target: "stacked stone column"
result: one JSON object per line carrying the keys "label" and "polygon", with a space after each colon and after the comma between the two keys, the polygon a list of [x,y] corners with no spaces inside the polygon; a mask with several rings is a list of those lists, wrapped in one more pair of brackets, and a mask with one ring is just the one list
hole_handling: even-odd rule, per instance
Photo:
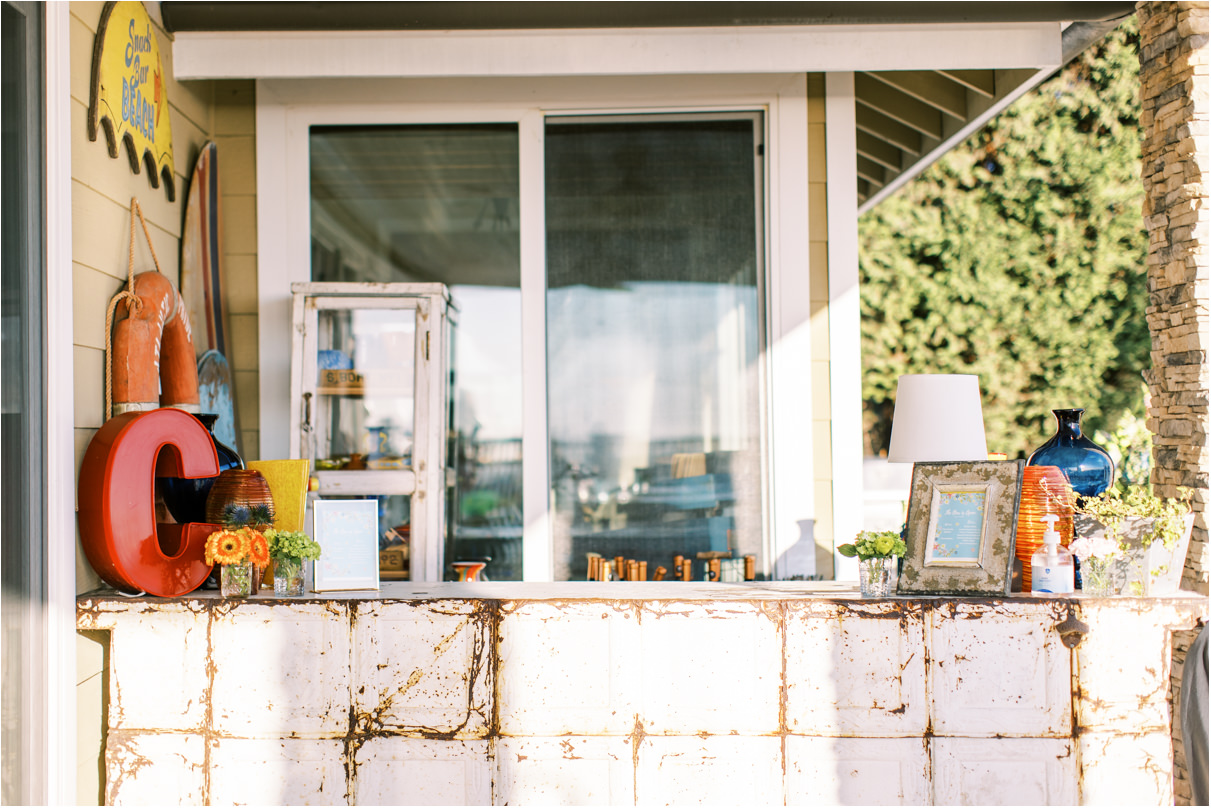
{"label": "stacked stone column", "polygon": [[[1209,139],[1208,2],[1139,2],[1142,162],[1145,223],[1149,233],[1147,317],[1152,338],[1152,368],[1144,373],[1150,389],[1149,425],[1154,443],[1152,482],[1158,496],[1173,497],[1182,486],[1192,488],[1196,518],[1183,574],[1182,587],[1208,594],[1209,551],[1206,511],[1211,453],[1208,449],[1208,393],[1211,377],[1207,354],[1211,335],[1211,212],[1208,208]],[[1174,796],[1177,805],[1188,805],[1192,801],[1179,714],[1173,708]],[[1177,706],[1186,653],[1195,633],[1177,631],[1173,637],[1171,705]]]}
{"label": "stacked stone column", "polygon": [[1149,234],[1147,316],[1152,337],[1152,368],[1144,373],[1150,389],[1149,427],[1154,439],[1152,482],[1158,496],[1175,497],[1180,486],[1192,488],[1197,516],[1183,576],[1183,587],[1207,594],[1211,556],[1208,552],[1206,506],[1209,498],[1208,391],[1211,386],[1208,345],[1211,340],[1211,214],[1206,193],[1211,161],[1209,153],[1208,3],[1202,2],[1139,2],[1141,84],[1142,178],[1145,192],[1144,215]]}

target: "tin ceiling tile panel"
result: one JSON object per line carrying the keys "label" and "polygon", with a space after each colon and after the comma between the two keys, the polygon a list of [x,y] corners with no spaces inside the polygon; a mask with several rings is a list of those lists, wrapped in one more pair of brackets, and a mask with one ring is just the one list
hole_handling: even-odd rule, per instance
{"label": "tin ceiling tile panel", "polygon": [[839,738],[791,736],[786,737],[786,792],[788,805],[924,805],[930,802],[929,758],[925,738]]}
{"label": "tin ceiling tile panel", "polygon": [[640,742],[636,780],[636,806],[706,805],[751,806],[784,804],[781,738],[726,736],[686,737],[648,736]]}
{"label": "tin ceiling tile panel", "polygon": [[928,718],[926,687],[925,618],[919,601],[886,600],[844,603],[805,601],[788,603],[786,621],[786,721],[788,732],[805,735],[880,736],[920,736],[927,730]]}
{"label": "tin ceiling tile panel", "polygon": [[1073,805],[1078,801],[1076,756],[1070,739],[1046,738],[934,738],[932,742],[933,792],[932,805]]}
{"label": "tin ceiling tile panel", "polygon": [[219,738],[211,741],[210,762],[210,805],[348,805],[347,773],[344,740],[294,739],[253,739]]}
{"label": "tin ceiling tile panel", "polygon": [[[140,730],[202,731],[206,720],[209,673],[207,662],[209,613],[198,601],[173,601],[159,604],[153,609],[135,607],[123,615],[123,629],[111,633],[109,657],[109,705],[108,724],[111,729]],[[96,614],[92,625],[99,627],[110,625],[113,615]]]}
{"label": "tin ceiling tile panel", "polygon": [[633,737],[603,737],[565,736],[556,738],[501,738],[496,745],[496,767],[494,805],[633,805],[636,766]]}
{"label": "tin ceiling tile panel", "polygon": [[629,736],[634,726],[642,657],[639,641],[639,609],[636,603],[605,601],[564,602],[554,601],[505,604],[500,621],[499,692],[500,733],[507,736],[592,735]]}
{"label": "tin ceiling tile panel", "polygon": [[642,675],[638,713],[647,734],[680,735],[738,733],[742,735],[775,734],[781,730],[783,636],[780,604],[745,602],[645,602],[640,615],[640,655]]}
{"label": "tin ceiling tile panel", "polygon": [[[621,804],[904,803],[958,804],[1107,802],[1169,804],[1172,799],[1169,723],[1165,711],[1170,631],[1206,619],[1206,598],[921,598],[867,601],[846,597],[745,598],[741,588],[681,600],[554,598],[538,601],[414,597],[226,601],[205,596],[175,601],[86,597],[79,599],[78,626],[112,632],[107,687],[115,710],[105,756],[108,801],[118,804],[185,802],[221,804],[572,802]],[[200,688],[201,719],[187,693]],[[1072,725],[1074,707],[1085,723]],[[158,725],[132,731],[133,722]]]}
{"label": "tin ceiling tile panel", "polygon": [[1064,619],[1066,612],[1061,604],[966,600],[944,602],[931,610],[929,686],[933,733],[969,737],[995,736],[1062,737],[1071,734],[1071,656],[1054,627]]}
{"label": "tin ceiling tile panel", "polygon": [[350,729],[350,623],[347,605],[336,601],[317,602],[224,604],[215,607],[212,629],[213,691],[213,728],[218,734],[239,737],[344,737]]}
{"label": "tin ceiling tile panel", "polygon": [[478,601],[390,602],[353,603],[352,656],[353,700],[357,733],[383,732],[445,738],[486,738],[491,715],[493,634],[492,611]]}
{"label": "tin ceiling tile panel", "polygon": [[482,805],[491,804],[492,767],[488,741],[432,740],[419,738],[382,736],[368,738],[353,752],[354,795],[349,803],[363,805]]}
{"label": "tin ceiling tile panel", "polygon": [[1078,740],[1081,764],[1080,801],[1086,805],[1174,805],[1172,767],[1173,741],[1167,732],[1116,734],[1091,732],[1081,734]]}
{"label": "tin ceiling tile panel", "polygon": [[1169,627],[1183,624],[1173,607],[1159,601],[1134,609],[1124,608],[1125,603],[1113,606],[1091,604],[1082,606],[1080,616],[1089,629],[1075,651],[1080,675],[1080,690],[1076,705],[1078,725],[1084,729],[1116,730],[1129,733],[1164,732],[1170,721],[1168,699],[1170,683]]}
{"label": "tin ceiling tile panel", "polygon": [[206,745],[202,735],[178,733],[147,733],[110,730],[106,741],[105,758],[105,804],[128,806],[205,805],[206,759]]}

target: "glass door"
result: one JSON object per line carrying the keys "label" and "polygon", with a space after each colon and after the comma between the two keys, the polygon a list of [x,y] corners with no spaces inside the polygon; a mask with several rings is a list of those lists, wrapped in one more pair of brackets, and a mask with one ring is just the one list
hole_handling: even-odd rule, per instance
{"label": "glass door", "polygon": [[[778,556],[768,557],[770,456],[764,445],[766,313],[765,113],[756,104],[737,112],[559,115],[528,107],[504,113],[513,123],[433,123],[413,114],[414,122],[333,126],[331,114],[307,126],[311,282],[445,283],[460,317],[450,348],[447,454],[452,471],[444,561],[489,559],[488,579],[530,579],[583,580],[588,552],[647,561],[649,572],[682,554],[695,562],[694,576],[702,577],[701,555],[753,555],[758,571],[772,570]],[[325,425],[334,442],[320,449],[336,462],[353,454],[356,440],[341,431],[371,414],[358,410]],[[805,234],[780,253],[805,263]],[[782,216],[807,207],[792,193]]]}
{"label": "glass door", "polygon": [[708,555],[755,555],[757,570],[765,567],[760,389],[763,316],[762,116],[757,112],[720,115],[601,116],[547,119],[545,134],[547,270],[547,373],[555,580],[585,579],[587,553],[645,561],[650,574],[659,565],[671,570],[677,554],[693,561],[693,576],[701,579]]}
{"label": "glass door", "polygon": [[[495,581],[522,579],[522,485],[521,310],[518,128],[516,124],[419,124],[362,126],[311,126],[309,136],[311,206],[311,280],[319,282],[438,282],[448,286],[459,318],[451,349],[448,456],[455,484],[449,487],[444,577],[452,577],[449,562],[488,559],[485,576]],[[355,451],[359,437],[345,438],[342,426],[327,434],[337,443],[322,448],[338,459]],[[385,434],[389,456],[402,452],[403,416],[397,412]],[[358,400],[368,410],[331,415],[351,424],[361,417],[382,421],[373,401]]]}

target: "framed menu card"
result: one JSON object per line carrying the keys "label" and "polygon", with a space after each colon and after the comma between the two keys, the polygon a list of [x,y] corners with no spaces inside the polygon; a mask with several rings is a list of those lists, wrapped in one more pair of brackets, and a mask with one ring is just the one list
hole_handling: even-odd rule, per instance
{"label": "framed menu card", "polygon": [[1021,484],[1025,460],[939,463],[918,463],[914,465],[908,515],[907,550],[897,592],[901,594],[971,594],[1004,595],[1010,592]]}
{"label": "framed menu card", "polygon": [[331,591],[379,589],[378,526],[378,501],[373,499],[357,500],[317,499],[313,503],[313,538],[322,548],[321,557],[315,561],[313,590],[317,592]]}
{"label": "framed menu card", "polygon": [[988,496],[991,483],[974,485],[938,485],[934,487],[930,512],[930,522],[926,540],[925,566],[978,567],[985,536]]}

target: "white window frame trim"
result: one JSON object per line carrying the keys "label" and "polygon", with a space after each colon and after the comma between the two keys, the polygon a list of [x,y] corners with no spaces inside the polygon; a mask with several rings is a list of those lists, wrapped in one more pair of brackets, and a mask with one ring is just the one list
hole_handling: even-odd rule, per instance
{"label": "white window frame trim", "polygon": [[825,75],[826,155],[829,259],[828,278],[830,361],[830,402],[832,454],[833,550],[834,580],[858,580],[857,558],[847,558],[836,551],[838,545],[851,541],[864,527],[862,511],[852,505],[863,500],[862,389],[861,313],[859,279],[857,183],[854,72],[833,72]]}
{"label": "white window frame trim", "polygon": [[43,772],[30,772],[34,779],[45,773],[44,793],[49,805],[76,805],[77,746],[76,585],[77,546],[75,500],[76,453],[74,419],[74,334],[71,183],[72,125],[70,85],[71,75],[71,18],[68,3],[45,3],[46,79],[46,251],[47,273],[46,297],[47,493],[47,667],[45,685],[47,709],[46,751]]}
{"label": "white window frame trim", "polygon": [[[386,79],[356,82],[328,80],[306,82],[257,80],[257,185],[260,406],[260,457],[287,457],[289,450],[288,422],[280,414],[290,411],[290,284],[310,281],[310,213],[308,135],[311,125],[513,123],[519,126],[523,390],[523,579],[530,582],[553,580],[546,388],[546,293],[543,137],[545,118],[556,115],[761,111],[766,115],[766,203],[767,405],[764,412],[767,571],[778,577],[814,573],[814,552],[790,551],[801,539],[801,522],[816,519],[811,416],[811,361],[807,94],[805,73],[737,76],[650,76],[641,78],[459,79]],[[407,98],[411,101],[372,102],[374,98]]]}
{"label": "white window frame trim", "polygon": [[661,28],[411,31],[178,32],[172,48],[177,79],[258,78],[501,76],[599,76],[734,73],[761,74],[840,71],[966,69],[1052,66],[1061,62],[1061,22],[876,24]]}

